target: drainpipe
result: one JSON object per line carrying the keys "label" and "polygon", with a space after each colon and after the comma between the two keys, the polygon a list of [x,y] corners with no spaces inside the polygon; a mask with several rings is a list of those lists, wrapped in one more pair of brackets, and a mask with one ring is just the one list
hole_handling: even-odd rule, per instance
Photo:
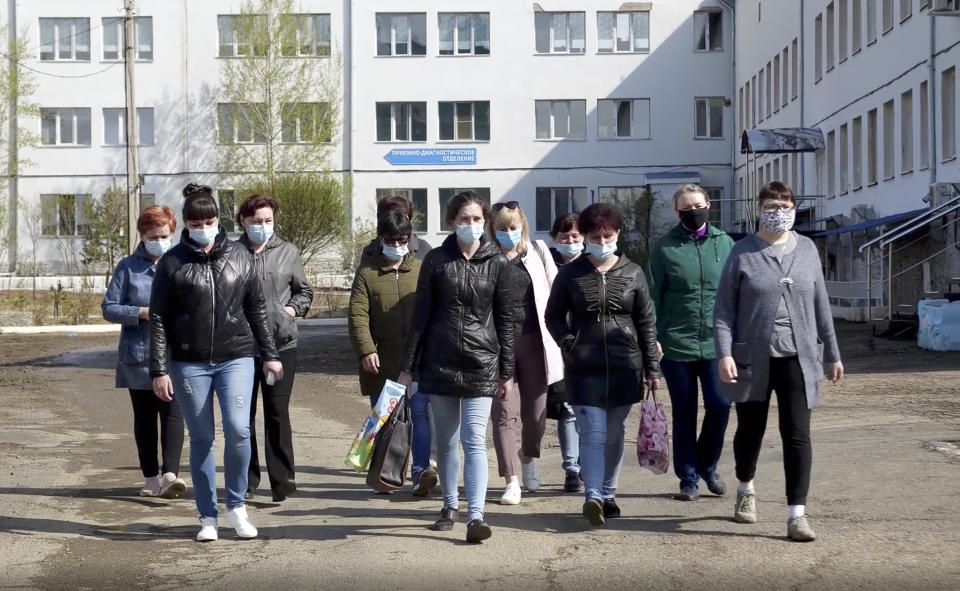
{"label": "drainpipe", "polygon": [[[7,173],[8,193],[8,204],[7,221],[8,227],[7,248],[8,270],[15,273],[17,268],[18,232],[18,137],[18,116],[17,112],[18,94],[15,92],[8,107],[8,118],[9,122],[8,135],[8,169]],[[8,0],[8,47],[14,47],[17,41],[17,33],[18,29],[16,20],[17,0]],[[19,67],[15,56],[8,56],[8,64],[9,72],[16,72]]]}
{"label": "drainpipe", "polygon": [[347,180],[350,184],[350,195],[346,205],[346,222],[348,227],[352,227],[353,215],[353,196],[354,190],[352,164],[353,160],[352,121],[352,99],[353,59],[352,12],[353,0],[343,0],[343,58],[342,62],[343,72],[342,84],[343,92],[343,126],[341,143],[342,157],[342,167]]}
{"label": "drainpipe", "polygon": [[[928,15],[930,24],[928,68],[928,115],[929,121],[928,126],[930,131],[929,136],[930,145],[928,151],[930,158],[930,184],[937,183],[937,154],[936,109],[932,107],[936,104],[936,70],[935,66],[936,46],[936,17]],[[934,207],[934,196],[930,195],[930,206]]]}
{"label": "drainpipe", "polygon": [[[805,125],[805,70],[806,66],[805,51],[805,39],[804,0],[799,1],[800,13],[800,24],[799,43],[798,50],[800,54],[798,57],[798,63],[800,67],[798,75],[799,94],[800,126],[802,129]],[[801,154],[800,194],[806,195],[806,162],[802,151]],[[822,216],[822,210],[820,210],[820,203],[818,203],[818,215]]]}
{"label": "drainpipe", "polygon": [[[731,78],[731,104],[735,103],[737,99],[736,55],[736,45],[737,39],[736,34],[735,9],[733,4],[728,0],[717,0],[730,12],[731,32],[731,37],[730,48],[732,69]],[[734,125],[732,133],[733,139],[731,143],[731,153],[730,180],[731,196],[735,195],[736,177],[734,171],[736,167],[737,152],[737,148],[739,144],[739,138],[736,134],[738,129]],[[730,219],[729,213],[727,218]],[[721,218],[721,225],[723,221]]]}

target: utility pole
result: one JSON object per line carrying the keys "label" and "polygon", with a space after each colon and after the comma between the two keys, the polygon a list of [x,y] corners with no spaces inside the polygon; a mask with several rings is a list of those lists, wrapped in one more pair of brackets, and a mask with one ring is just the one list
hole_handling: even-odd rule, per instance
{"label": "utility pole", "polygon": [[139,215],[140,192],[138,146],[138,122],[135,104],[134,83],[134,63],[135,59],[134,46],[135,41],[134,0],[125,0],[124,37],[125,85],[126,113],[127,192],[128,221],[127,226],[128,242],[128,252],[132,254],[139,242],[137,230],[137,219]]}

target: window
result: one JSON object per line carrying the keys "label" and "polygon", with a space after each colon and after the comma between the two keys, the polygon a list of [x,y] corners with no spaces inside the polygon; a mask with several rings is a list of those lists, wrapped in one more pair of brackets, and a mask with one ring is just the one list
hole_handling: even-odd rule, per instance
{"label": "window", "polygon": [[747,80],[745,84],[745,98],[746,102],[745,109],[745,126],[750,129],[752,129],[754,125],[752,112],[753,110],[753,102],[751,96],[752,92],[751,81]]}
{"label": "window", "polygon": [[779,112],[781,103],[780,98],[780,84],[781,80],[780,61],[780,54],[774,57],[773,66],[773,71],[774,75],[773,82],[773,90],[774,94],[773,101],[774,112]]}
{"label": "window", "polygon": [[777,87],[772,77],[772,65],[769,61],[766,66],[766,93],[765,114],[768,119],[772,113],[772,87]]}
{"label": "window", "polygon": [[331,18],[329,14],[286,14],[281,16],[281,55],[287,57],[325,57],[331,55]]}
{"label": "window", "polygon": [[636,11],[632,12],[597,12],[598,44],[598,53],[616,53],[645,52],[650,50],[649,35],[650,13],[645,11]]}
{"label": "window", "polygon": [[453,226],[446,221],[446,208],[449,201],[456,195],[465,191],[472,191],[479,195],[482,200],[489,205],[490,203],[490,187],[477,187],[473,188],[440,188],[438,191],[439,210],[441,213],[441,231],[449,231],[453,230]]}
{"label": "window", "polygon": [[439,140],[471,140],[488,141],[490,137],[490,118],[489,114],[490,106],[489,101],[480,101],[476,102],[442,102],[438,103],[439,119]]}
{"label": "window", "polygon": [[769,90],[765,84],[765,77],[762,67],[758,74],[758,88],[757,86],[758,94],[758,120],[761,121],[764,119],[765,94],[765,90]]}
{"label": "window", "polygon": [[876,42],[877,38],[877,15],[876,4],[877,0],[865,0],[866,12],[866,20],[867,42],[868,45]]}
{"label": "window", "polygon": [[325,102],[305,102],[303,103],[284,103],[281,108],[281,141],[285,143],[318,143],[331,141],[332,127],[329,118],[329,104]]}
{"label": "window", "polygon": [[912,89],[901,94],[900,129],[901,153],[901,174],[908,172],[913,170],[913,112]]}
{"label": "window", "polygon": [[[111,146],[125,146],[127,141],[126,132],[126,108],[103,108],[103,115],[104,145]],[[138,126],[137,137],[139,146],[150,146],[154,144],[154,108],[136,108]]]}
{"label": "window", "polygon": [[488,55],[490,51],[489,13],[439,13],[439,55]]}
{"label": "window", "polygon": [[798,40],[795,38],[792,43],[790,51],[791,57],[791,85],[792,89],[791,96],[791,100],[798,98],[799,92],[799,67],[798,44]]}
{"label": "window", "polygon": [[264,130],[268,127],[267,123],[269,115],[265,103],[218,103],[219,144],[257,144],[266,142],[266,136]]}
{"label": "window", "polygon": [[[851,21],[852,25],[851,38],[851,54],[855,54],[862,50],[862,0],[851,0]],[[867,0],[868,3],[873,0]]]}
{"label": "window", "polygon": [[883,104],[883,178],[888,179],[894,177],[894,101],[891,100]]}
{"label": "window", "polygon": [[155,194],[141,193],[139,197],[140,205],[140,209],[141,213],[148,207],[152,206],[156,204],[156,199]]}
{"label": "window", "polygon": [[88,18],[39,18],[40,38],[40,61],[90,61],[90,26]]}
{"label": "window", "polygon": [[237,232],[235,221],[237,210],[237,203],[235,191],[230,189],[221,189],[217,191],[217,197],[219,212],[219,223],[227,234],[233,234]]}
{"label": "window", "polygon": [[893,0],[882,0],[882,30],[884,34],[893,29],[894,24],[893,15]]}
{"label": "window", "polygon": [[793,181],[795,185],[794,188],[798,188],[801,183],[801,166],[802,162],[801,159],[802,155],[795,153],[791,155],[792,161],[792,173]]}
{"label": "window", "polygon": [[723,137],[723,97],[695,98],[695,135],[696,139],[714,139]]}
{"label": "window", "polygon": [[377,55],[383,56],[426,55],[426,13],[398,14],[376,13],[377,39]]}
{"label": "window", "polygon": [[739,135],[743,134],[746,128],[745,115],[744,92],[744,88],[742,85],[738,91],[738,104],[739,126]]}
{"label": "window", "polygon": [[549,232],[556,217],[566,213],[578,213],[589,205],[589,194],[586,187],[536,187],[536,232]]}
{"label": "window", "polygon": [[[102,18],[103,30],[103,60],[124,60],[125,42],[124,18],[119,17]],[[136,60],[149,61],[153,60],[153,42],[152,17],[135,17],[134,22],[135,30],[134,51]]]}
{"label": "window", "polygon": [[956,97],[956,67],[941,72],[941,115],[942,125],[941,134],[942,158],[946,160],[956,156],[956,112],[957,108]]}
{"label": "window", "polygon": [[376,191],[376,198],[377,202],[388,197],[397,196],[403,197],[410,201],[413,205],[414,210],[413,227],[414,232],[420,233],[424,233],[428,231],[427,207],[427,188],[378,188]]}
{"label": "window", "polygon": [[44,237],[67,237],[88,235],[90,231],[90,224],[86,214],[87,210],[86,204],[92,197],[88,194],[40,194],[42,228],[41,232]]}
{"label": "window", "polygon": [[781,175],[780,162],[780,158],[776,158],[773,162],[772,173],[771,180],[777,180],[783,182],[785,181]]}
{"label": "window", "polygon": [[867,180],[868,184],[876,184],[878,179],[877,168],[877,110],[873,109],[868,112],[867,119]]}
{"label": "window", "polygon": [[827,182],[826,194],[831,197],[836,195],[836,190],[835,186],[836,178],[836,133],[830,130],[827,135],[826,147],[824,156],[826,160]]}
{"label": "window", "polygon": [[266,15],[218,15],[219,57],[266,56],[266,41]]}
{"label": "window", "polygon": [[753,75],[752,80],[752,92],[750,100],[751,104],[751,127],[755,127],[757,120],[757,77]]}
{"label": "window", "polygon": [[695,51],[723,51],[723,27],[722,12],[718,11],[695,11],[694,16],[695,46]]}
{"label": "window", "polygon": [[847,0],[838,0],[838,60],[841,64],[848,58],[847,49],[848,17],[848,9]]}
{"label": "window", "polygon": [[536,139],[560,139],[564,138],[579,139],[586,139],[586,123],[585,100],[537,100],[535,103]]}
{"label": "window", "polygon": [[862,142],[862,117],[855,117],[852,123],[852,156],[853,160],[852,173],[852,185],[855,190],[861,188],[863,183],[862,174],[862,153],[863,149]]}
{"label": "window", "polygon": [[835,28],[834,5],[832,2],[827,5],[826,12],[826,70],[831,71],[835,65]]}
{"label": "window", "polygon": [[41,145],[91,146],[91,110],[87,108],[40,108],[41,120]]}
{"label": "window", "polygon": [[900,0],[899,4],[900,12],[900,21],[902,22],[908,18],[912,15],[912,0]]}
{"label": "window", "polygon": [[782,65],[782,107],[787,107],[789,100],[789,95],[788,52],[788,48],[784,48],[781,61]]}
{"label": "window", "polygon": [[839,143],[838,149],[839,161],[839,188],[838,193],[845,194],[849,191],[848,178],[849,156],[848,149],[848,128],[847,124],[842,124],[839,129],[839,135],[838,139]]}
{"label": "window", "polygon": [[377,130],[377,141],[426,141],[426,102],[415,102],[411,103],[376,103]]}
{"label": "window", "polygon": [[564,53],[581,54],[585,52],[585,12],[535,12],[535,32],[536,52],[540,54],[555,53]]}
{"label": "window", "polygon": [[928,168],[930,164],[930,156],[929,99],[927,81],[920,82],[919,97],[920,149],[920,168]]}
{"label": "window", "polygon": [[823,74],[823,24],[822,15],[818,15],[815,19],[814,47],[815,69],[815,81],[821,81]]}
{"label": "window", "polygon": [[597,113],[598,121],[598,139],[611,139],[615,138],[636,139],[650,139],[650,99],[600,99],[598,103]]}

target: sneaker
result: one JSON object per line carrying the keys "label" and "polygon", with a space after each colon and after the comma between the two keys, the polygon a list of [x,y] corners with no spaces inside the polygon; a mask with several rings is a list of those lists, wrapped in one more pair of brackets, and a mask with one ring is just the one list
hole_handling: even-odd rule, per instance
{"label": "sneaker", "polygon": [[144,497],[154,497],[160,494],[160,476],[152,476],[144,479],[144,484],[142,488],[139,492],[139,496]]}
{"label": "sneaker", "polygon": [[678,500],[687,501],[696,501],[699,497],[699,491],[697,485],[683,485],[679,494],[674,497]]}
{"label": "sneaker", "polygon": [[600,500],[590,498],[583,504],[582,513],[594,527],[604,525],[605,521],[605,518],[603,514],[603,506]]}
{"label": "sneaker", "polygon": [[438,482],[438,475],[436,469],[431,466],[429,466],[421,472],[415,482],[415,487],[412,494],[417,497],[425,497],[429,495]]}
{"label": "sneaker", "polygon": [[244,505],[228,511],[225,517],[225,524],[235,529],[238,537],[247,539],[256,537],[258,533],[256,527],[250,522]]}
{"label": "sneaker", "polygon": [[256,494],[256,489],[248,489],[244,494],[244,498],[245,500],[249,500],[253,498]]}
{"label": "sneaker", "polygon": [[703,478],[709,491],[716,496],[723,496],[726,491],[726,485],[716,472],[715,472]]}
{"label": "sneaker", "polygon": [[757,523],[756,502],[756,497],[755,492],[751,491],[745,493],[738,490],[735,508],[734,521],[741,523]]}
{"label": "sneaker", "polygon": [[459,513],[457,508],[444,507],[441,511],[440,518],[431,525],[430,529],[434,531],[450,531],[459,518]]}
{"label": "sneaker", "polygon": [[218,521],[216,517],[202,517],[200,520],[201,528],[196,537],[197,542],[205,542],[216,541],[218,538]]}
{"label": "sneaker", "polygon": [[602,507],[604,519],[617,518],[621,516],[621,511],[614,498],[604,498]]}
{"label": "sneaker", "polygon": [[583,488],[582,480],[579,473],[574,471],[568,471],[565,478],[564,487],[565,492],[576,493],[582,492]]}
{"label": "sneaker", "polygon": [[467,525],[466,541],[470,543],[479,543],[491,537],[492,534],[491,529],[485,521],[481,517],[470,521]]}
{"label": "sneaker", "polygon": [[539,489],[540,483],[536,459],[532,458],[526,458],[526,461],[521,461],[522,473],[522,482],[524,487],[529,492],[535,492]]}
{"label": "sneaker", "polygon": [[511,481],[507,485],[503,494],[500,500],[500,504],[505,505],[518,505],[521,500],[521,491],[520,484],[516,481]]}
{"label": "sneaker", "polygon": [[159,496],[166,499],[175,499],[180,497],[186,489],[186,483],[175,474],[168,472],[163,474],[160,480]]}
{"label": "sneaker", "polygon": [[805,515],[799,517],[788,519],[788,535],[789,539],[799,542],[808,542],[816,540],[816,534],[809,525]]}
{"label": "sneaker", "polygon": [[279,503],[285,501],[290,496],[294,495],[297,490],[296,482],[292,479],[289,479],[278,484],[276,488],[272,492],[272,499],[274,503]]}

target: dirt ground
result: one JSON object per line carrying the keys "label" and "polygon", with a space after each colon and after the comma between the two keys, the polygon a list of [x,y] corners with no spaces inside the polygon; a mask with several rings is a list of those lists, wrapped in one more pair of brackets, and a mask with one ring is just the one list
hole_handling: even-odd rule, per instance
{"label": "dirt ground", "polygon": [[[279,505],[260,495],[249,506],[261,534],[256,540],[239,541],[223,526],[219,542],[201,545],[191,541],[198,527],[191,495],[176,501],[140,498],[129,395],[113,387],[116,336],[0,336],[0,589],[267,589],[334,588],[379,589],[586,589],[933,589],[956,588],[960,577],[960,374],[960,355],[920,351],[913,343],[873,339],[864,325],[840,324],[841,348],[849,376],[838,385],[826,385],[813,421],[814,468],[808,514],[820,538],[810,545],[785,540],[786,521],[781,446],[771,419],[757,474],[759,524],[743,525],[731,522],[733,499],[705,493],[695,504],[673,500],[678,483],[672,474],[657,476],[638,467],[633,452],[638,411],[632,413],[618,496],[624,516],[602,529],[589,529],[579,515],[581,497],[562,493],[563,474],[553,424],[548,427],[541,467],[543,488],[513,508],[495,504],[502,491],[492,451],[487,515],[495,536],[479,547],[465,544],[463,523],[447,534],[427,530],[440,507],[439,497],[416,501],[407,491],[387,496],[370,494],[360,476],[344,468],[343,458],[365,411],[344,326],[304,329],[292,411],[300,493]],[[731,443],[737,420],[732,413],[719,473],[734,485]],[[190,482],[185,448],[182,475]]]}

